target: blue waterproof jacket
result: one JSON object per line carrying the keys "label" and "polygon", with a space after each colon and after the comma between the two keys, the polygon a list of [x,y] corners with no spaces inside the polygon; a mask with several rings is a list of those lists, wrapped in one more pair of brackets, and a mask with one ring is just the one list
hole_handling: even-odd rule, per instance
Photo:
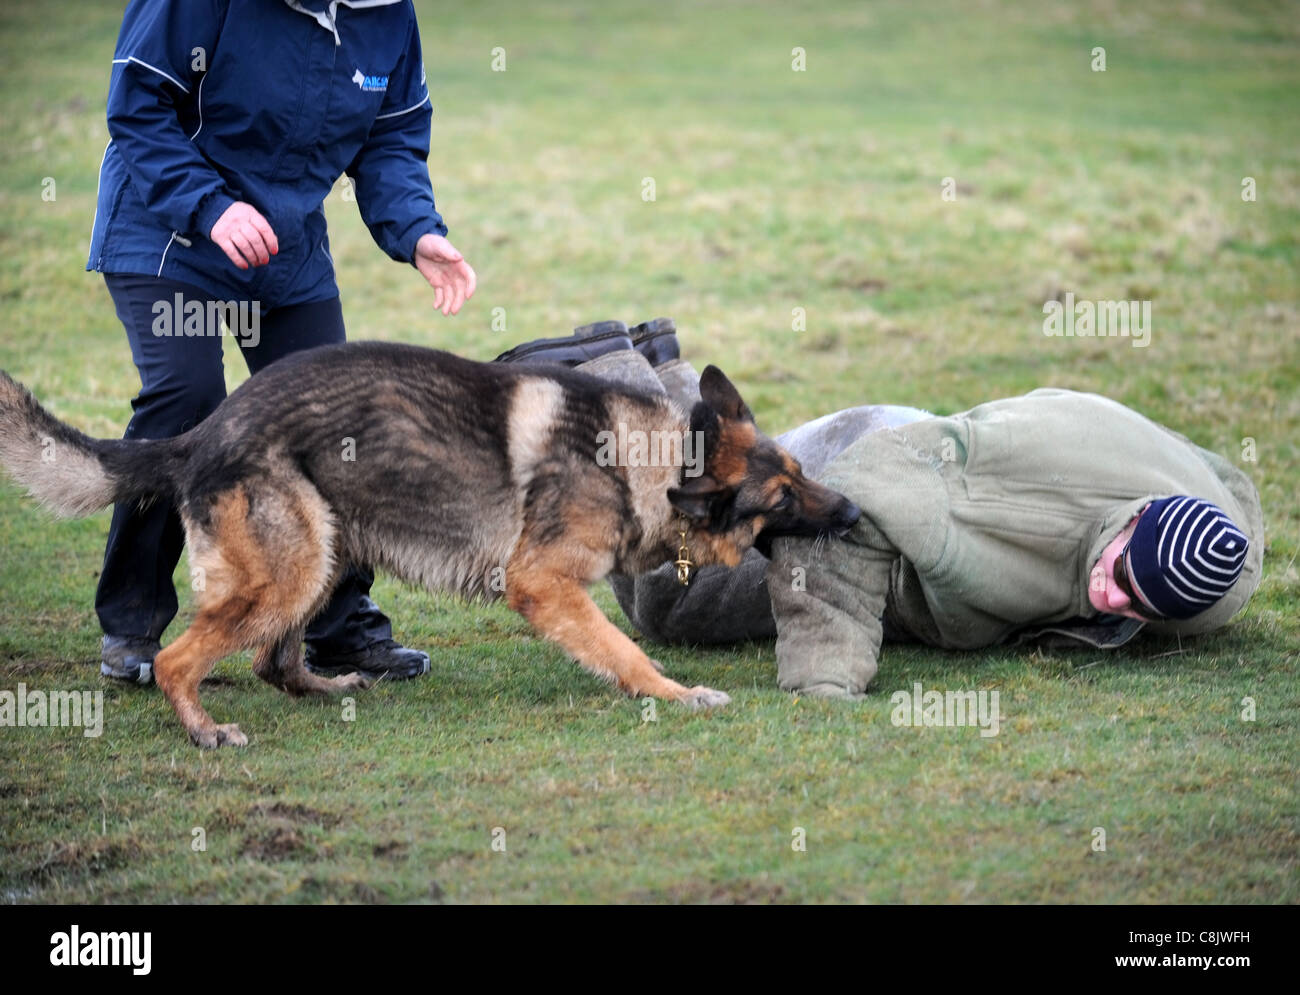
{"label": "blue waterproof jacket", "polygon": [[[88,270],[155,275],[190,283],[227,299],[256,299],[269,308],[337,297],[322,203],[344,171],[353,179],[359,209],[377,244],[395,260],[411,262],[420,236],[447,231],[435,207],[427,166],[432,115],[412,0],[130,0],[113,60],[107,107],[109,142],[102,161]],[[253,204],[267,219],[278,237],[279,253],[265,266],[239,270],[207,236],[218,217],[237,199]]]}

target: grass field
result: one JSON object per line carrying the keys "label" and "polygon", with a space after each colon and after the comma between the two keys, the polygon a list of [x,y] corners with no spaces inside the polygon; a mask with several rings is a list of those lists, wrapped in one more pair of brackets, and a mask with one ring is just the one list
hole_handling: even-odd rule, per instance
{"label": "grass field", "polygon": [[[365,693],[346,722],[337,702],[293,702],[255,679],[245,656],[220,663],[204,693],[209,711],[251,733],[250,748],[204,755],[191,748],[158,691],[100,684],[93,596],[109,516],[55,523],[6,483],[0,484],[0,689],[103,689],[106,721],[99,739],[68,729],[0,729],[0,899],[6,902],[633,901],[706,902],[1294,902],[1300,899],[1298,791],[1300,485],[1300,4],[1271,2],[1013,3],[930,0],[911,4],[639,3],[418,4],[435,112],[431,175],[453,239],[479,271],[479,293],[456,319],[442,319],[415,273],[384,258],[340,191],[329,198],[332,242],[351,337],[412,341],[486,360],[513,343],[600,318],[674,315],[689,359],[723,366],[773,433],[839,407],[879,400],[950,412],[1045,384],[1106,393],[1241,464],[1260,487],[1268,530],[1264,581],[1250,606],[1227,630],[1191,643],[1146,639],[1111,655],[885,649],[876,695],[857,705],[793,698],[777,690],[770,642],[722,650],[654,649],[675,679],[728,690],[733,706],[702,716],[663,706],[652,724],[499,607],[466,606],[382,581],[376,591],[403,641],[432,653],[430,677]],[[0,5],[0,363],[59,414],[93,435],[119,436],[139,382],[101,277],[83,272],[105,131],[104,94],[122,3]],[[1003,731],[894,728],[888,695],[919,680],[929,689],[1000,689]],[[1069,290],[1079,298],[1152,300],[1152,340],[1045,338],[1042,302]],[[230,386],[246,373],[228,348]],[[505,49],[506,72],[491,71],[493,48]],[[626,626],[608,590],[599,603]]]}

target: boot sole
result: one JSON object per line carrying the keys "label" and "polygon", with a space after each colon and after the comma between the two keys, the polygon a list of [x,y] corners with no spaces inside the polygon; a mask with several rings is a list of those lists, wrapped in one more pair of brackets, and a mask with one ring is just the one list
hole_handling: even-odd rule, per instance
{"label": "boot sole", "polygon": [[101,675],[105,677],[125,683],[133,683],[144,686],[153,684],[153,668],[151,663],[142,664],[135,673],[118,670],[106,662],[101,662]]}
{"label": "boot sole", "polygon": [[309,672],[318,676],[327,677],[334,677],[357,673],[373,681],[384,679],[391,680],[410,680],[428,673],[431,669],[431,661],[426,659],[418,670],[404,671],[387,670],[375,671],[345,664],[337,665],[325,665],[305,662],[304,665]]}

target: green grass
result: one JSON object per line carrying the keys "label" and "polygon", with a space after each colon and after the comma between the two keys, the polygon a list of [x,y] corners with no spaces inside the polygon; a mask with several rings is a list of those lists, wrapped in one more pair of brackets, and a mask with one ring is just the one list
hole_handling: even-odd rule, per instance
{"label": "green grass", "polygon": [[[654,648],[675,678],[729,690],[734,705],[707,716],[663,706],[652,724],[498,607],[470,607],[381,581],[376,592],[404,641],[432,652],[431,677],[362,694],[348,723],[336,703],[292,701],[254,679],[244,657],[221,663],[203,695],[217,721],[239,721],[253,739],[246,751],[195,752],[157,691],[103,685],[107,720],[98,740],[67,729],[0,729],[0,897],[9,902],[556,901],[1297,902],[1300,534],[1300,280],[1299,6],[1293,3],[966,3],[955,0],[886,6],[680,3],[419,5],[436,112],[430,172],[453,239],[479,270],[480,292],[457,319],[441,319],[414,273],[376,251],[350,202],[330,197],[332,245],[351,336],[432,344],[485,360],[513,343],[604,317],[676,316],[689,359],[722,365],[772,432],[841,406],[883,400],[949,412],[1046,384],[1107,393],[1238,462],[1249,436],[1269,532],[1263,583],[1247,611],[1223,632],[1181,645],[1148,639],[1111,655],[885,649],[876,696],[858,705],[792,698],[778,691],[770,642],[711,651]],[[60,414],[90,433],[120,435],[138,381],[101,278],[83,271],[103,143],[105,90],[120,2],[0,8],[0,363]],[[56,524],[7,484],[0,485],[0,688],[97,688],[98,631],[91,604],[108,516]],[[889,693],[919,680],[928,688],[999,688],[1006,719],[1000,735],[891,726]],[[1043,337],[1043,300],[1070,289],[1080,298],[1153,300],[1152,344]],[[1089,70],[1093,46],[1106,47],[1107,72]],[[232,387],[246,374],[232,349],[226,366]],[[489,71],[493,47],[507,49],[507,72]],[[806,49],[807,72],[790,71],[793,47]],[[957,202],[940,199],[944,177],[958,181]],[[1240,199],[1244,176],[1256,179],[1258,201]],[[807,830],[807,852],[791,850],[793,828]],[[493,827],[506,829],[506,853],[492,851]],[[1107,851],[1092,851],[1093,827],[1106,829]],[[53,203],[39,196],[45,176],[58,182]],[[207,851],[191,850],[193,828],[206,830]],[[806,309],[807,329],[792,331],[792,308]],[[1239,718],[1244,697],[1256,700],[1256,721]],[[641,200],[643,177],[655,178],[656,200]],[[505,308],[507,331],[492,330],[493,308]],[[607,590],[599,603],[626,626]]]}

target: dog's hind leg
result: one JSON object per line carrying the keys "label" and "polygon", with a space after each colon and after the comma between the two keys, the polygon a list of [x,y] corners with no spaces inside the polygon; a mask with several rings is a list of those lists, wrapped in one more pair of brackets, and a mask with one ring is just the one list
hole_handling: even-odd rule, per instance
{"label": "dog's hind leg", "polygon": [[508,603],[529,621],[538,632],[559,644],[584,667],[601,678],[611,681],[627,694],[635,696],[647,695],[679,702],[693,708],[709,708],[729,704],[730,698],[725,693],[701,686],[688,688],[662,675],[647,655],[629,638],[604,616],[588,594],[583,583],[536,562],[539,558],[535,549],[531,554],[517,555],[507,570],[506,583]]}
{"label": "dog's hind leg", "polygon": [[254,661],[253,668],[258,677],[270,684],[294,696],[342,694],[350,690],[364,690],[372,684],[366,677],[356,673],[327,678],[313,674],[303,665],[302,652],[303,629],[300,627],[274,643],[264,646],[258,653]]}
{"label": "dog's hind leg", "polygon": [[248,743],[237,725],[217,725],[199,703],[199,684],[220,657],[246,648],[265,647],[257,658],[258,675],[292,693],[306,693],[320,684],[340,687],[306,673],[298,653],[302,628],[334,575],[330,546],[333,527],[323,501],[305,480],[289,478],[257,485],[239,484],[204,505],[201,516],[183,508],[191,565],[203,580],[198,593],[199,613],[189,629],[159,653],[155,661],[156,679],[195,744],[205,748]]}
{"label": "dog's hind leg", "polygon": [[225,744],[239,746],[247,745],[247,739],[236,724],[218,725],[202,707],[198,697],[198,686],[219,658],[247,647],[238,635],[249,605],[231,600],[214,609],[203,609],[183,634],[159,652],[154,663],[155,678],[195,745],[209,749]]}

